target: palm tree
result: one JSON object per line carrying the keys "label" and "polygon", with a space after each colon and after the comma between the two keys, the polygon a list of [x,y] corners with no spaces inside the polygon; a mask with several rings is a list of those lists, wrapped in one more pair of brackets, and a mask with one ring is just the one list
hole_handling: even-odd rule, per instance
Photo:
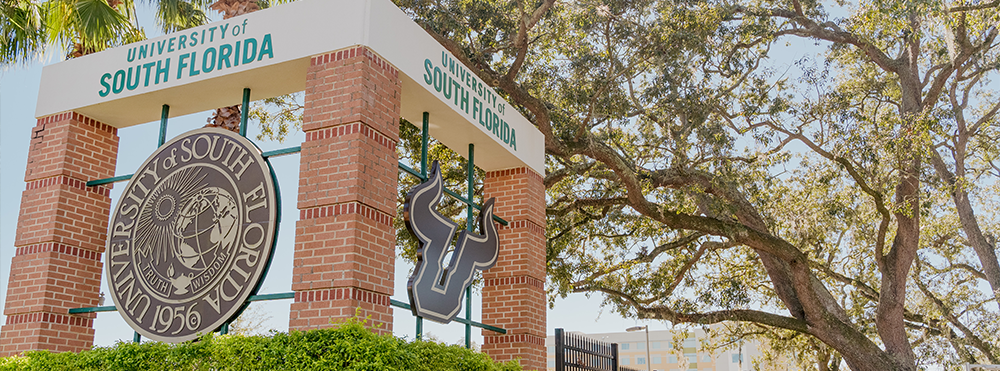
{"label": "palm tree", "polygon": [[[145,34],[136,22],[134,0],[0,0],[0,67],[31,62],[36,60],[55,47],[65,47],[67,58],[74,58],[145,39]],[[217,0],[209,5],[207,0],[156,0],[158,24],[166,34],[208,23],[206,8],[218,11],[227,19],[259,10],[272,4],[284,3],[291,0],[274,0],[259,2],[255,0]],[[208,127],[220,127],[238,132],[241,112],[240,105],[218,108],[208,120]]]}
{"label": "palm tree", "polygon": [[[0,5],[0,67],[32,62],[55,48],[65,48],[67,58],[73,58],[145,39],[145,34],[136,21],[134,0],[1,0]],[[204,0],[155,0],[157,21],[163,32],[169,33],[205,24],[209,21],[205,14],[208,3]]]}
{"label": "palm tree", "polygon": [[[223,19],[227,19],[253,12],[261,9],[260,4],[255,0],[216,0],[209,8],[223,13]],[[241,109],[240,105],[235,105],[217,109],[213,116],[209,118],[206,127],[218,127],[227,129],[235,132],[239,132],[241,113]]]}
{"label": "palm tree", "polygon": [[27,63],[43,50],[46,42],[44,23],[44,15],[41,3],[29,0],[14,0],[10,1],[0,1],[0,65],[7,66],[7,65]]}
{"label": "palm tree", "polygon": [[0,5],[0,65],[6,66],[31,62],[41,57],[54,46],[58,45],[65,48],[67,59],[144,39],[143,31],[136,26],[133,0],[4,0]]}
{"label": "palm tree", "polygon": [[46,24],[50,39],[67,46],[67,58],[73,58],[145,39],[144,33],[137,25],[133,0],[49,0],[46,4],[48,14]]}
{"label": "palm tree", "polygon": [[207,24],[209,21],[206,14],[208,2],[204,0],[156,0],[157,8],[156,19],[161,28],[164,33],[170,33]]}

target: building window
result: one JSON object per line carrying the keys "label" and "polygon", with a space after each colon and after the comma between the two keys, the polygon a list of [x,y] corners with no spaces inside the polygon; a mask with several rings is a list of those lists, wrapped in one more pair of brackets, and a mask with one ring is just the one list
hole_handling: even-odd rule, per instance
{"label": "building window", "polygon": [[659,349],[661,346],[661,342],[652,342],[652,349]]}
{"label": "building window", "polygon": [[672,355],[668,357],[668,363],[677,363],[677,357]]}
{"label": "building window", "polygon": [[685,354],[689,364],[693,364],[697,363],[697,355],[695,354]]}
{"label": "building window", "polygon": [[695,337],[689,337],[684,340],[684,347],[688,348],[697,346],[697,342]]}
{"label": "building window", "polygon": [[621,343],[620,345],[620,349],[623,350],[629,350],[629,343]]}
{"label": "building window", "polygon": [[738,363],[742,362],[742,354],[732,354],[732,363]]}
{"label": "building window", "polygon": [[645,357],[637,357],[637,364],[642,365],[646,364],[646,360]]}
{"label": "building window", "polygon": [[630,357],[626,356],[622,357],[620,357],[620,364],[623,365],[629,365],[630,363]]}
{"label": "building window", "polygon": [[549,368],[553,368],[557,365],[555,365],[555,361],[554,359],[550,359],[549,361],[548,359],[548,366]]}
{"label": "building window", "polygon": [[652,363],[655,364],[661,364],[662,360],[661,356],[653,356],[652,359]]}

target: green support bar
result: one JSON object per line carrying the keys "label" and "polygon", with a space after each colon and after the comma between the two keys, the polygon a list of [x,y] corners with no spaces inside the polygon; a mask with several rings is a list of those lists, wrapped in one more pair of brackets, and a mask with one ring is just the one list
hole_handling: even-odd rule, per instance
{"label": "green support bar", "polygon": [[225,322],[220,328],[220,335],[224,335],[228,334],[229,328],[229,322]]}
{"label": "green support bar", "polygon": [[69,309],[68,312],[70,314],[95,313],[100,312],[111,312],[116,311],[116,306],[100,306],[98,307],[91,307],[77,308]]}
{"label": "green support bar", "polygon": [[507,332],[505,329],[477,322],[464,319],[465,318],[457,317],[453,321],[465,324],[469,324],[475,327],[485,329],[502,334],[506,334]]}
{"label": "green support bar", "polygon": [[159,130],[158,147],[162,146],[166,142],[167,127],[169,111],[169,105],[163,103],[161,113],[160,127]]}
{"label": "green support bar", "polygon": [[[475,169],[474,160],[474,144],[470,143],[468,147],[467,178],[467,196],[469,201],[467,204],[467,231],[470,233],[474,232],[473,212],[474,184]],[[470,323],[465,324],[465,338],[466,348],[471,349],[471,340],[472,300],[471,286],[466,288],[466,304],[465,317]]]}
{"label": "green support bar", "polygon": [[106,184],[119,182],[126,181],[130,180],[133,174],[124,175],[110,178],[101,179],[89,181],[85,184],[88,186],[94,186]]}
{"label": "green support bar", "polygon": [[140,343],[141,339],[141,335],[137,332],[134,332],[133,341],[135,343]]}
{"label": "green support bar", "polygon": [[286,293],[279,293],[256,295],[252,295],[247,298],[247,302],[264,301],[276,300],[289,299],[294,299],[294,292],[288,292]]}
{"label": "green support bar", "polygon": [[[478,322],[470,321],[460,317],[456,317],[454,321],[464,324],[470,324],[475,327],[481,328],[496,332],[501,334],[505,334],[508,332],[502,328],[484,324]],[[390,304],[396,307],[407,310],[411,310],[411,306],[409,304],[394,299],[390,299]]]}
{"label": "green support bar", "polygon": [[416,340],[422,340],[423,324],[423,318],[420,316],[416,316]]}
{"label": "green support bar", "polygon": [[264,152],[262,153],[262,157],[266,158],[277,157],[296,153],[301,152],[301,146],[292,147]]}
{"label": "green support bar", "polygon": [[426,181],[427,177],[423,175],[419,172],[400,162],[399,164],[398,162],[398,167],[405,172],[421,180],[421,182]]}
{"label": "green support bar", "polygon": [[[423,112],[422,117],[421,146],[421,160],[420,165],[421,169],[419,174],[415,174],[424,182],[428,179],[427,173],[428,161],[429,133],[429,112]],[[423,320],[421,316],[416,316],[416,340],[422,340]],[[405,167],[405,165],[400,164],[401,167]],[[413,169],[405,168],[411,170]]]}
{"label": "green support bar", "polygon": [[422,120],[421,157],[421,170],[420,175],[421,179],[426,180],[427,178],[428,147],[429,145],[429,113],[424,111],[422,116]]}
{"label": "green support bar", "polygon": [[[93,186],[126,181],[130,180],[134,173],[110,178],[93,180],[87,182],[87,186]],[[301,147],[298,146],[261,153],[264,158],[275,157],[301,152]],[[451,190],[446,188],[444,192],[455,199],[468,205],[470,204],[477,210],[481,210],[481,205],[473,203],[468,199]],[[398,163],[398,167],[405,172],[426,182],[426,176],[422,176],[417,171],[402,163]],[[507,227],[509,222],[493,214],[493,220]]]}
{"label": "green support bar", "polygon": [[248,88],[244,88],[243,93],[242,105],[241,110],[241,118],[239,132],[240,135],[245,137],[247,130],[247,123],[249,112],[249,106],[250,94],[251,90]]}
{"label": "green support bar", "polygon": [[475,174],[474,155],[474,144],[470,143],[468,146],[467,179],[467,229],[469,232],[473,232],[475,227],[473,220],[473,208],[476,204],[473,202],[474,194],[474,178]]}
{"label": "green support bar", "polygon": [[407,310],[411,310],[412,308],[408,303],[402,302],[394,299],[390,299],[390,304],[393,306],[403,309]]}

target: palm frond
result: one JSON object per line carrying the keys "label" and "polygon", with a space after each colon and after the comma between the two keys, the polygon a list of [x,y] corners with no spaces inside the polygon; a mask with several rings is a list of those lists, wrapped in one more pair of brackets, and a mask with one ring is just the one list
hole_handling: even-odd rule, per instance
{"label": "palm frond", "polygon": [[157,2],[157,15],[158,23],[165,33],[169,33],[202,25],[209,22],[206,12],[208,4],[204,1],[196,0],[191,1],[179,0],[161,0]]}
{"label": "palm frond", "polygon": [[4,66],[27,63],[44,53],[47,42],[45,30],[43,7],[39,1],[25,0],[0,1],[0,65]]}
{"label": "palm frond", "polygon": [[78,22],[76,26],[80,39],[94,52],[100,51],[110,47],[123,45],[136,40],[135,37],[136,29],[128,17],[111,7],[106,0],[75,0],[75,8]]}

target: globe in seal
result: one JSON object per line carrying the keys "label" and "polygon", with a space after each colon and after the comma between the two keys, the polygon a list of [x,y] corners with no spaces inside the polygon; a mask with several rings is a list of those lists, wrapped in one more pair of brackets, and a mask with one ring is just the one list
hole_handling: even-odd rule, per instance
{"label": "globe in seal", "polygon": [[205,128],[182,134],[157,149],[133,175],[118,202],[110,222],[105,260],[105,267],[112,299],[123,318],[136,332],[149,339],[175,343],[193,339],[230,321],[246,307],[246,299],[257,292],[273,253],[278,217],[276,188],[270,164],[260,154],[260,150],[244,137],[223,129]]}
{"label": "globe in seal", "polygon": [[[228,249],[236,242],[237,234],[238,204],[231,194],[221,187],[207,187],[192,196],[181,210],[175,222],[175,233],[177,250],[176,254],[177,258],[186,268],[196,271],[203,271],[209,267],[205,255],[221,249]],[[183,294],[188,292],[187,287],[190,283],[190,279],[177,278],[171,283],[176,289],[175,294]]]}

